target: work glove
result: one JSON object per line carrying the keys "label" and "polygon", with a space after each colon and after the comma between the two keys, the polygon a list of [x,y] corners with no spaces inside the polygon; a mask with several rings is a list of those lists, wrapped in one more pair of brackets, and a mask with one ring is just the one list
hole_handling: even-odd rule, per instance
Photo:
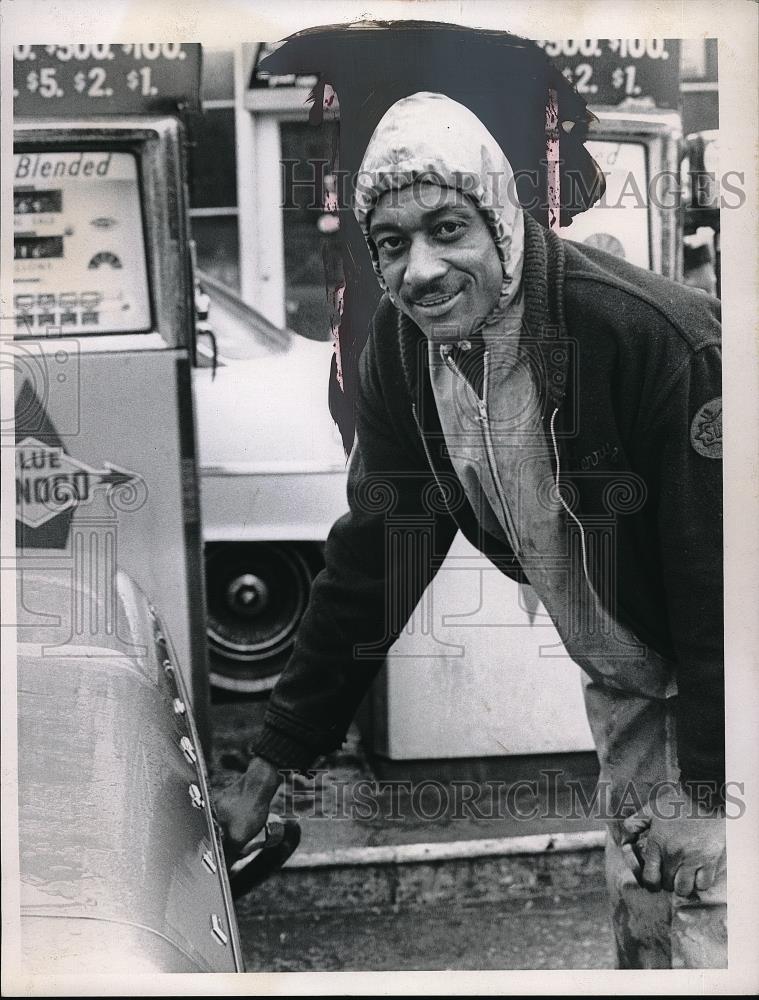
{"label": "work glove", "polygon": [[668,785],[659,790],[653,805],[648,804],[636,814],[624,820],[621,844],[627,861],[639,884],[651,892],[666,890],[686,898],[710,889],[726,869],[726,835],[724,811],[721,807],[699,803],[680,785]]}
{"label": "work glove", "polygon": [[280,784],[280,774],[275,766],[263,758],[254,756],[251,760],[245,773],[226,786],[217,797],[215,803],[215,813],[222,830],[225,859],[228,867],[249,852],[248,845],[253,843],[266,824],[271,802]]}

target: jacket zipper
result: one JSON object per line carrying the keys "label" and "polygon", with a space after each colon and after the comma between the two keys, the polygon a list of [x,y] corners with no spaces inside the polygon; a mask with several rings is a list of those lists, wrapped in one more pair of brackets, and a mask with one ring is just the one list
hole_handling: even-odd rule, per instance
{"label": "jacket zipper", "polygon": [[567,514],[575,523],[580,531],[583,571],[585,579],[593,595],[597,600],[597,596],[589,575],[585,532],[582,524],[565,501],[561,493],[560,484],[560,476],[561,470],[559,450],[555,432],[555,420],[560,408],[556,407],[553,411],[550,421],[550,430],[556,468],[554,480],[558,499]]}
{"label": "jacket zipper", "polygon": [[[447,366],[461,379],[476,398],[479,422],[483,431],[483,438],[491,476],[499,499],[510,536],[511,547],[515,554],[519,556],[518,539],[510,509],[498,476],[493,443],[488,419],[487,406],[489,375],[489,353],[486,349],[484,354],[483,397],[479,397],[456,363],[450,355],[450,348],[446,345],[441,345],[440,352]],[[561,471],[559,450],[555,432],[555,420],[560,408],[555,407],[550,418],[550,432],[556,466],[554,480],[558,499],[567,514],[575,523],[580,530],[581,547],[584,578],[595,597],[595,589],[591,581],[588,567],[586,539],[583,525],[564,500],[560,488],[561,482],[560,477]],[[412,403],[413,416],[419,430],[427,458],[438,486],[442,489],[435,470],[423,430],[417,418],[416,404]]]}
{"label": "jacket zipper", "polygon": [[511,547],[516,556],[520,556],[519,539],[508,502],[499,477],[487,410],[487,403],[489,372],[489,352],[485,349],[484,358],[484,373],[483,398],[478,397],[472,387],[456,363],[445,348],[441,345],[441,352],[446,364],[472,391],[476,398],[478,413],[478,419],[482,430],[488,464],[491,476],[502,510]]}

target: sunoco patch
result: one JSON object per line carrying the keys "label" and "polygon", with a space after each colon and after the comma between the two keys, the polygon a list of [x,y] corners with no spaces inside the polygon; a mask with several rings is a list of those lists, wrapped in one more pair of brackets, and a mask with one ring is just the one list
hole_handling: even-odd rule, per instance
{"label": "sunoco patch", "polygon": [[690,436],[692,445],[696,452],[705,457],[713,459],[722,459],[722,401],[720,396],[702,405],[692,420]]}

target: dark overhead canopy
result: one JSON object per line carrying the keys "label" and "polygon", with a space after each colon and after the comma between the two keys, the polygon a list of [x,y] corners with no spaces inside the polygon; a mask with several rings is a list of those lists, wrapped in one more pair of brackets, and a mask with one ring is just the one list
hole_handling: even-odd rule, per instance
{"label": "dark overhead canopy", "polygon": [[589,206],[602,193],[594,163],[583,147],[591,117],[584,102],[536,43],[505,32],[463,27],[439,22],[397,21],[316,27],[296,33],[262,61],[258,69],[273,74],[316,74],[322,84],[329,83],[337,93],[340,107],[340,169],[356,173],[373,130],[387,109],[400,98],[423,90],[443,93],[469,107],[500,143],[518,177],[524,177],[518,188],[523,203],[541,223],[546,224],[545,187],[545,110],[549,87],[557,91],[560,122],[560,156],[563,166],[562,223]]}

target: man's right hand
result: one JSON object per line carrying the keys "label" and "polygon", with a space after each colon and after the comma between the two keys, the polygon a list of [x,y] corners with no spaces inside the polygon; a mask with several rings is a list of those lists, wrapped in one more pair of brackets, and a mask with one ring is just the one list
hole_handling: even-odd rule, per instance
{"label": "man's right hand", "polygon": [[265,759],[253,756],[245,773],[223,789],[215,800],[215,811],[224,835],[224,850],[228,867],[245,854],[245,846],[252,841],[265,825],[269,812],[271,802],[280,784],[280,775],[276,767]]}

